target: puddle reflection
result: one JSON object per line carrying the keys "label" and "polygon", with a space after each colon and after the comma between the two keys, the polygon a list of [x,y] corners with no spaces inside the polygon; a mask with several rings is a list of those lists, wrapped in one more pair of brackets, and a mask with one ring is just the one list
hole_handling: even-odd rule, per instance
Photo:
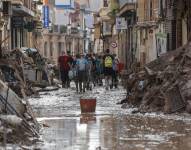
{"label": "puddle reflection", "polygon": [[190,150],[191,148],[191,122],[186,122],[182,116],[180,120],[175,116],[172,116],[173,119],[169,119],[158,116],[151,117],[139,114],[135,115],[130,114],[120,108],[121,107],[115,104],[126,96],[126,91],[120,89],[113,91],[106,91],[102,88],[93,90],[93,96],[97,98],[97,103],[96,114],[81,114],[79,100],[81,95],[76,95],[74,91],[62,89],[49,95],[40,95],[43,97],[39,99],[31,99],[30,101],[33,105],[35,111],[39,117],[45,117],[37,119],[41,122],[50,127],[42,129],[42,138],[44,142],[43,145],[35,145],[33,149],[52,150]]}
{"label": "puddle reflection", "polygon": [[158,118],[136,117],[131,117],[133,116],[119,118],[111,116],[105,116],[99,117],[94,114],[83,114],[79,117],[73,118],[68,117],[59,119],[58,118],[45,120],[43,121],[51,127],[49,128],[44,128],[42,131],[43,138],[45,141],[44,146],[40,145],[41,149],[60,150],[95,150],[100,148],[103,150],[146,150],[167,150],[171,149],[176,150],[186,150],[191,149],[190,138],[191,140],[191,135],[189,132],[191,128],[189,124],[187,124],[182,121],[166,120],[162,120]]}
{"label": "puddle reflection", "polygon": [[80,124],[87,124],[92,123],[96,123],[96,119],[95,114],[81,114],[80,120]]}

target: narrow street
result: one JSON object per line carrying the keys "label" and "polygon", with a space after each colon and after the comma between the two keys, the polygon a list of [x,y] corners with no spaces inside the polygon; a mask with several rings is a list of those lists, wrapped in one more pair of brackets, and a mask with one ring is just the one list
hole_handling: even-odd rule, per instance
{"label": "narrow street", "polygon": [[191,150],[191,0],[0,0],[0,150]]}
{"label": "narrow street", "polygon": [[[92,91],[87,93],[84,95],[76,94],[74,88],[68,89],[61,89],[57,91],[40,93],[40,97],[31,98],[30,102],[34,109],[40,123],[45,126],[41,130],[41,141],[32,148],[55,150],[144,150],[187,150],[191,148],[190,142],[191,136],[190,129],[191,131],[191,118],[187,116],[183,116],[155,114],[133,114],[131,113],[133,109],[122,109],[120,105],[115,104],[125,97],[125,92],[122,88],[109,91],[105,91],[105,88],[99,87]],[[89,97],[97,97],[97,106],[95,114],[81,114],[79,99],[82,97],[86,98]]]}

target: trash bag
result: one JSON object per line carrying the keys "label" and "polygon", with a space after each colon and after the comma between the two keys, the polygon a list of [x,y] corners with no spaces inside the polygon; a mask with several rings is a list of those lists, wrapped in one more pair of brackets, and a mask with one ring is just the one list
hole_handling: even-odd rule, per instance
{"label": "trash bag", "polygon": [[74,79],[76,77],[77,73],[75,69],[71,69],[68,74],[70,80]]}

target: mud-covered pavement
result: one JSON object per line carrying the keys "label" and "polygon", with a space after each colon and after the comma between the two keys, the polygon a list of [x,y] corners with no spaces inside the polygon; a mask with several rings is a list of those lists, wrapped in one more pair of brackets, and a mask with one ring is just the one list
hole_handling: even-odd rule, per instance
{"label": "mud-covered pavement", "polygon": [[[89,92],[84,95],[76,94],[74,89],[61,89],[57,91],[40,93],[40,97],[31,98],[30,102],[34,109],[40,123],[45,125],[44,126],[41,131],[42,141],[34,145],[33,148],[39,148],[45,150],[170,150],[186,150],[191,149],[191,119],[188,115],[180,116],[176,115],[148,114],[131,114],[132,109],[128,109],[124,110],[120,108],[121,106],[115,104],[125,97],[125,91],[121,88],[108,91],[100,87],[92,91],[94,92]],[[79,100],[81,96],[86,98],[93,97],[97,97],[97,104],[96,113],[91,115],[81,115]]]}

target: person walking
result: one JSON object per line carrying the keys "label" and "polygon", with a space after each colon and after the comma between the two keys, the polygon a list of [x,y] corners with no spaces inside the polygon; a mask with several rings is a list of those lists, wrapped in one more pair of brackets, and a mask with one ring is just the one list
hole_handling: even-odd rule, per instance
{"label": "person walking", "polygon": [[97,55],[96,62],[96,81],[99,86],[102,86],[102,77],[101,76],[103,71],[101,70],[103,70],[102,67],[103,69],[102,64],[102,59],[100,55],[98,57]]}
{"label": "person walking", "polygon": [[113,65],[113,61],[114,59],[113,57],[110,53],[110,51],[111,50],[107,49],[105,55],[103,57],[103,67],[104,71],[105,81],[106,90],[109,90],[110,87],[111,89],[112,83],[111,79],[112,81],[113,67],[112,69]]}
{"label": "person walking", "polygon": [[96,86],[98,82],[97,81],[97,68],[96,64],[97,60],[97,56],[98,55],[94,54],[92,56],[92,67],[91,71],[92,75],[92,82],[95,88],[95,86]]}
{"label": "person walking", "polygon": [[85,92],[86,86],[87,74],[87,70],[88,62],[85,58],[83,54],[81,54],[79,58],[79,59],[76,60],[76,64],[78,72],[78,81],[80,93]]}
{"label": "person walking", "polygon": [[[74,68],[73,67],[74,60],[72,56],[70,51],[67,51],[68,61],[68,65],[69,63],[70,70]],[[70,85],[71,79],[69,78],[68,77],[67,86],[70,87]]]}
{"label": "person walking", "polygon": [[79,90],[79,76],[78,78],[79,73],[79,69],[77,68],[79,68],[77,64],[77,60],[78,62],[80,58],[80,55],[78,54],[76,54],[75,58],[73,60],[73,68],[76,74],[75,75],[73,80],[74,80],[76,87],[76,91],[78,94]]}
{"label": "person walking", "polygon": [[118,86],[118,75],[119,71],[118,73],[119,69],[119,59],[118,59],[116,54],[113,55],[114,61],[113,59],[113,64],[112,69],[113,67],[112,80],[112,89],[114,85],[115,88],[119,87]]}
{"label": "person walking", "polygon": [[65,52],[63,52],[61,57],[60,55],[58,59],[58,64],[59,66],[61,79],[62,83],[62,87],[64,88],[68,88],[69,86],[69,78],[68,73],[70,69],[70,60],[68,56]]}
{"label": "person walking", "polygon": [[87,63],[88,61],[87,74],[87,83],[86,87],[88,90],[92,90],[94,82],[94,71],[95,65],[94,60],[91,54],[88,54],[86,57]]}

